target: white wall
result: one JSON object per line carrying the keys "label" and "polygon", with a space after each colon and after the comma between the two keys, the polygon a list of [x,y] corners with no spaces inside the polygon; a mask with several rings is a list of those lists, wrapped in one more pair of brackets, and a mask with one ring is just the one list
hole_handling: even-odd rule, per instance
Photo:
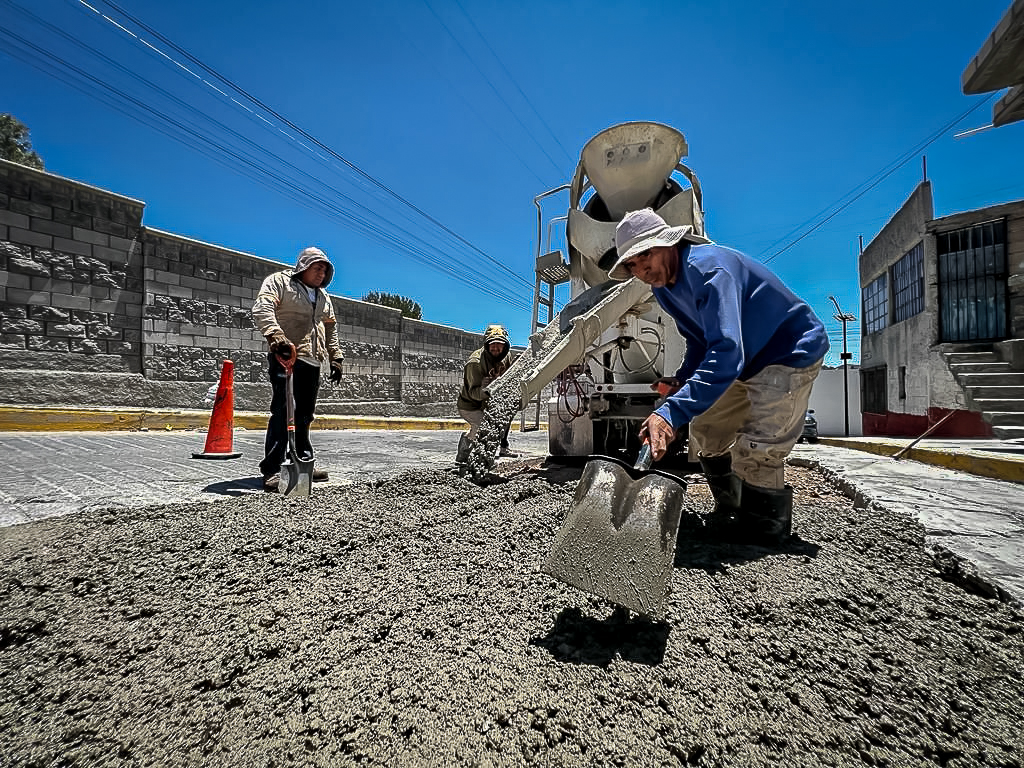
{"label": "white wall", "polygon": [[[836,368],[823,368],[813,387],[808,408],[814,410],[818,425],[819,436],[845,436],[845,425],[843,415],[844,389],[843,367]],[[848,365],[849,431],[850,436],[859,436],[863,435],[860,406],[860,374],[858,365]]]}

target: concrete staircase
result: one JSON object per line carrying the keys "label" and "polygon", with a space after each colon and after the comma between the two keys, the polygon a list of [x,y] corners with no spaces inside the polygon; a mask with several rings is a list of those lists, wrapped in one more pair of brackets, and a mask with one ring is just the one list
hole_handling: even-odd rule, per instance
{"label": "concrete staircase", "polygon": [[1024,371],[1014,367],[991,350],[943,351],[948,366],[965,395],[972,409],[981,412],[985,420],[991,424],[996,437],[1006,440],[1024,438]]}

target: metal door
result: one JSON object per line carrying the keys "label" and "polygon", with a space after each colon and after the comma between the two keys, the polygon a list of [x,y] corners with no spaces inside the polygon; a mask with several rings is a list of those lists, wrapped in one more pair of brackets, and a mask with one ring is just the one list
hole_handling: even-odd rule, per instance
{"label": "metal door", "polygon": [[1007,338],[1008,316],[1007,286],[1006,227],[1005,218],[936,235],[939,285],[940,342],[993,341]]}

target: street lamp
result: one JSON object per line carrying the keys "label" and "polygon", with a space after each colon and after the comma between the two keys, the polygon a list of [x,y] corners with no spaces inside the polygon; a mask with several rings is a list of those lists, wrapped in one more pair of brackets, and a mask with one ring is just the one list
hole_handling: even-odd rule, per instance
{"label": "street lamp", "polygon": [[843,351],[841,355],[841,359],[843,364],[844,386],[844,413],[845,435],[848,438],[850,433],[849,426],[848,383],[848,375],[847,362],[852,356],[847,350],[847,323],[857,319],[852,313],[844,313],[841,309],[835,297],[830,295],[829,298],[835,306],[837,313],[833,316],[842,323],[843,341]]}

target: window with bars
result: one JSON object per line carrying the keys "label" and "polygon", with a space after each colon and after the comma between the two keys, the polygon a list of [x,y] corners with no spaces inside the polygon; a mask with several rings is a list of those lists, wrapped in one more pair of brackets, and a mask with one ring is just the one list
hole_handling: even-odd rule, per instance
{"label": "window with bars", "polygon": [[863,413],[885,414],[887,410],[887,366],[880,366],[861,370],[861,408]]}
{"label": "window with bars", "polygon": [[886,327],[888,310],[887,276],[883,273],[862,290],[862,305],[863,327],[865,334],[879,331]]}
{"label": "window with bars", "polygon": [[940,339],[944,342],[987,340],[999,340],[1007,337],[1008,320],[1006,236],[1006,220],[1000,219],[936,235],[939,289]]}
{"label": "window with bars", "polygon": [[894,322],[900,322],[920,313],[924,310],[924,288],[923,243],[918,243],[890,268],[891,276]]}

